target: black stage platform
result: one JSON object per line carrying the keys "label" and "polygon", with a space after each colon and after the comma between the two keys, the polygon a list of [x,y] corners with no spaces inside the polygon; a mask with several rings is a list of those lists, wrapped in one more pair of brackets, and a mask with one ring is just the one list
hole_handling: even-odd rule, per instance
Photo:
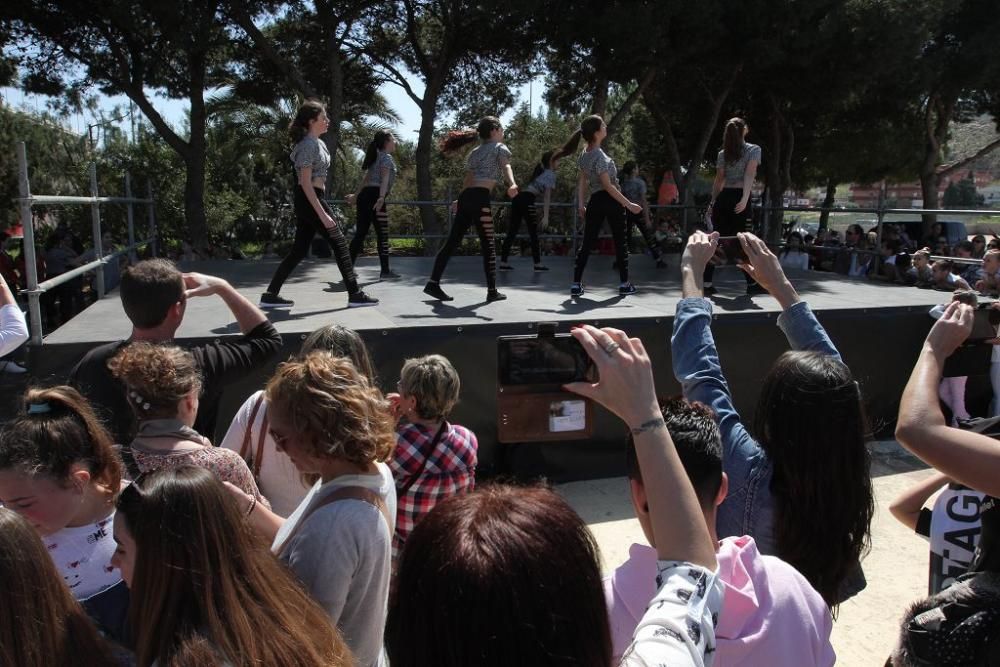
{"label": "black stage platform", "polygon": [[[482,473],[510,472],[522,475],[544,474],[558,481],[622,474],[623,426],[600,409],[594,438],[582,443],[497,445],[496,440],[496,336],[532,333],[538,321],[557,321],[561,332],[582,321],[599,326],[613,325],[641,338],[652,356],[660,393],[665,396],[680,392],[671,372],[669,342],[675,305],[681,297],[677,257],[672,255],[668,269],[656,269],[649,257],[635,255],[631,257],[632,279],[641,292],[623,299],[617,295],[617,272],[610,269],[613,257],[592,256],[585,278],[588,293],[575,300],[568,295],[573,263],[566,257],[546,257],[550,272],[534,274],[530,258],[513,258],[514,271],[499,274],[498,284],[509,300],[488,304],[480,257],[454,257],[441,285],[456,300],[442,304],[421,293],[434,258],[393,258],[392,267],[402,279],[379,283],[377,258],[363,258],[357,270],[364,289],[382,301],[377,308],[350,309],[333,260],[308,260],[302,263],[281,294],[297,302],[290,311],[271,311],[271,317],[286,340],[281,360],[296,351],[307,333],[332,321],[359,330],[368,343],[384,389],[393,389],[404,358],[437,352],[448,356],[461,374],[464,390],[453,420],[469,427],[478,435]],[[863,386],[875,431],[885,431],[894,420],[901,392],[929,325],[928,308],[948,299],[945,293],[845,279],[828,273],[792,273],[793,283],[814,309]],[[734,266],[717,270],[714,330],[724,370],[744,420],[750,421],[762,376],[787,345],[775,322],[780,309],[772,297],[745,298],[743,277]],[[51,334],[31,358],[32,373],[46,381],[59,380],[90,346],[128,336],[130,328],[114,293]],[[207,340],[238,332],[226,308],[216,297],[192,300],[177,338],[187,341]],[[222,276],[256,302],[278,261],[201,261],[182,268]],[[230,416],[250,392],[260,387],[273,368],[273,364],[246,381],[228,388],[219,423],[224,430]]]}

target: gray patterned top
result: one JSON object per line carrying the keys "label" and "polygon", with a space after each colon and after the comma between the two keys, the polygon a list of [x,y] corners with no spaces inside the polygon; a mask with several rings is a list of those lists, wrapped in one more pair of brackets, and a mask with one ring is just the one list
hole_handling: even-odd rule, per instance
{"label": "gray patterned top", "polygon": [[303,168],[312,167],[312,178],[326,179],[331,160],[329,152],[325,144],[313,135],[308,135],[294,146],[290,154],[290,158],[294,165],[297,172]]}
{"label": "gray patterned top", "polygon": [[477,180],[501,180],[503,166],[509,164],[512,154],[508,147],[502,143],[490,141],[482,143],[470,152],[467,159],[467,168]]}
{"label": "gray patterned top", "polygon": [[604,189],[599,176],[607,172],[613,187],[620,190],[617,174],[617,169],[613,159],[599,147],[591,150],[584,150],[578,160],[578,167],[587,177],[589,196]]}
{"label": "gray patterned top", "polygon": [[759,145],[745,142],[742,154],[738,160],[728,163],[725,160],[725,155],[724,151],[719,151],[717,159],[717,169],[725,169],[725,188],[737,188],[742,189],[746,169],[750,161],[755,161],[759,164],[761,160],[761,149]]}
{"label": "gray patterned top", "polygon": [[641,203],[645,200],[647,191],[647,185],[644,179],[638,176],[634,176],[622,182],[622,193],[631,201],[635,203]]}
{"label": "gray patterned top", "polygon": [[390,192],[394,183],[397,171],[396,165],[391,155],[379,150],[377,160],[367,169],[362,188],[372,186],[377,187],[381,185],[383,169],[388,169],[386,195]]}
{"label": "gray patterned top", "polygon": [[530,192],[536,195],[542,195],[546,189],[555,189],[557,181],[555,172],[551,169],[544,169],[542,173],[532,180],[528,185],[520,190]]}

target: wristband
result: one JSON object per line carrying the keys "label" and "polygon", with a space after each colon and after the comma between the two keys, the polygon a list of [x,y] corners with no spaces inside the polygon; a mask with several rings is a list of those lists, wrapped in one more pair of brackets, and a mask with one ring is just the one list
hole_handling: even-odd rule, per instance
{"label": "wristband", "polygon": [[666,421],[661,417],[657,417],[644,422],[637,427],[630,428],[633,436],[639,435],[649,431],[661,428],[666,428]]}

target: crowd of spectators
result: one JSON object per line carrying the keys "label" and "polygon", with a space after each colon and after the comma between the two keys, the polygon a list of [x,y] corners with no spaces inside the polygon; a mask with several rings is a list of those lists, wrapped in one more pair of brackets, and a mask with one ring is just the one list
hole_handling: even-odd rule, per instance
{"label": "crowd of spectators", "polygon": [[[713,303],[705,298],[704,271],[718,251],[718,234],[694,233],[680,258],[682,289],[668,346],[681,396],[661,401],[654,386],[652,362],[643,342],[617,329],[576,326],[571,332],[595,365],[598,381],[567,384],[566,389],[601,404],[624,423],[629,495],[649,545],[632,545],[627,562],[602,581],[595,539],[568,503],[544,485],[476,484],[478,438],[450,418],[462,390],[459,373],[437,352],[406,360],[397,377],[381,378],[359,334],[336,324],[318,329],[246,399],[218,445],[213,442],[222,390],[254,375],[281,351],[284,341],[262,311],[219,277],[181,272],[168,260],[142,261],[122,272],[119,293],[131,330],[128,338],[92,349],[76,364],[69,385],[26,390],[19,415],[0,427],[0,665],[310,666],[715,665],[828,666],[837,660],[829,637],[839,605],[863,589],[874,507],[863,390],[830,337],[786,275],[784,266],[801,268],[812,255],[807,239],[794,237],[778,255],[752,234],[739,234],[745,270],[782,308],[777,323],[790,345],[764,377],[752,425],[735,408],[713,333]],[[945,362],[972,331],[972,310],[963,296],[943,308],[925,343],[901,402],[897,438],[952,483],[978,492],[976,545],[932,596],[907,610],[883,610],[902,618],[900,644],[886,663],[898,667],[993,664],[1000,644],[1000,529],[996,523],[1000,452],[987,429],[949,426],[937,397]],[[190,299],[219,298],[242,333],[206,344],[180,345],[173,341]],[[14,299],[0,277],[0,355],[27,336],[5,310]],[[896,514],[919,526],[927,489],[922,487],[897,503]],[[856,271],[854,257],[830,261]]]}

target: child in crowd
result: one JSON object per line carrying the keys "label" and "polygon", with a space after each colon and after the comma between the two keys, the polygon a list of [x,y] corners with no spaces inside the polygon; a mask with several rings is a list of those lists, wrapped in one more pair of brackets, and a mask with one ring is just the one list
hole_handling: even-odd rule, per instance
{"label": "child in crowd", "polygon": [[213,447],[210,441],[192,428],[198,412],[201,378],[192,353],[175,346],[137,342],[123,348],[109,363],[110,372],[125,385],[129,403],[135,415],[137,426],[137,433],[128,450],[139,472],[144,473],[163,468],[196,465],[210,470],[222,480],[230,482],[269,507],[268,501],[260,494],[253,476],[245,463],[236,453],[226,449]]}
{"label": "child in crowd", "polygon": [[458,373],[449,361],[440,354],[406,360],[397,385],[398,393],[388,394],[393,415],[397,419],[395,452],[390,465],[395,476],[398,508],[393,544],[394,561],[414,526],[439,502],[449,497],[474,489],[478,445],[475,435],[465,427],[449,423],[447,419],[458,400],[461,386]]}
{"label": "child in crowd", "polygon": [[4,425],[0,435],[0,504],[24,516],[41,536],[47,552],[71,592],[102,631],[119,642],[126,636],[125,616],[128,603],[127,589],[119,573],[108,565],[115,548],[112,535],[115,501],[122,486],[122,467],[109,434],[101,425],[85,398],[70,387],[61,386],[48,389],[29,389],[24,395],[22,412]]}
{"label": "child in crowd", "polygon": [[934,282],[934,275],[930,263],[931,252],[929,248],[923,248],[914,252],[911,259],[911,266],[906,272],[904,278],[906,283],[921,288],[928,287],[932,287]]}
{"label": "child in crowd", "polygon": [[112,562],[128,585],[131,593],[129,613],[139,667],[162,665],[266,665],[278,667],[347,667],[354,664],[348,649],[322,609],[312,601],[247,526],[240,508],[224,485],[209,470],[194,466],[179,466],[146,474],[122,491],[118,501],[113,535],[117,546]]}
{"label": "child in crowd", "polygon": [[938,259],[932,265],[932,279],[931,284],[935,289],[952,292],[957,290],[968,291],[972,289],[962,277],[958,276],[953,273],[954,265],[950,260]]}
{"label": "child in crowd", "polygon": [[[727,493],[728,481],[723,469],[721,436],[710,408],[675,398],[662,405],[661,411],[681,462],[695,490],[709,531],[718,546],[719,576],[725,590],[719,626],[716,631],[715,667],[765,665],[773,667],[833,666],[836,658],[830,642],[832,619],[826,604],[810,583],[790,565],[776,557],[761,555],[752,536],[717,538],[715,529],[717,509]],[[629,559],[604,581],[616,664],[631,642],[633,633],[655,592],[656,549],[633,543]],[[656,544],[651,528],[646,489],[636,456],[634,441],[630,438],[625,452],[632,503],[646,539],[652,545]]]}

